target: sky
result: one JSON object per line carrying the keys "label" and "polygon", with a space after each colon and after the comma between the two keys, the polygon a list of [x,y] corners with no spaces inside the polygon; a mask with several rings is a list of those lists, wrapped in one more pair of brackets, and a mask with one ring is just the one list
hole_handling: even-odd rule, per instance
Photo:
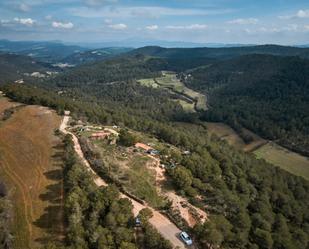
{"label": "sky", "polygon": [[0,0],[0,39],[21,40],[60,40],[66,42],[107,42],[133,39],[149,41],[153,40],[176,41],[200,43],[251,44],[281,44],[286,45],[309,44],[309,0],[155,0],[39,0]]}

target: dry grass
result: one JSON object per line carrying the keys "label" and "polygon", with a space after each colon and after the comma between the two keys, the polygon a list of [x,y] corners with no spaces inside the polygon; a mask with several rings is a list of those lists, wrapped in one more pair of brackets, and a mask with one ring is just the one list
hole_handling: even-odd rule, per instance
{"label": "dry grass", "polygon": [[[61,157],[62,149],[60,145],[60,140],[53,135],[54,129],[58,127],[60,122],[60,117],[54,113],[45,108],[34,106],[27,106],[20,109],[10,118],[1,124],[0,131],[0,172],[11,192],[10,194],[14,209],[14,213],[12,225],[12,231],[15,237],[14,244],[14,248],[20,249],[35,248],[40,246],[48,241],[62,240],[64,230],[63,225],[62,170]],[[1,108],[9,103],[1,101],[0,104]]]}
{"label": "dry grass", "polygon": [[248,152],[254,151],[257,148],[265,144],[266,144],[267,141],[258,136],[252,132],[246,129],[243,129],[243,133],[249,134],[253,139],[253,141],[248,144],[246,144],[240,136],[229,126],[222,123],[218,123],[206,122],[208,131],[210,134],[214,134],[220,138],[225,140],[229,143],[228,144],[240,150],[242,150]]}
{"label": "dry grass", "polygon": [[17,106],[21,104],[19,103],[14,102],[8,101],[10,100],[4,97],[0,96],[0,118],[1,116],[4,111],[5,110],[9,108],[15,107]]}
{"label": "dry grass", "polygon": [[296,153],[290,151],[274,143],[270,142],[256,150],[254,153],[256,154],[257,158],[262,158],[276,166],[277,166],[295,175],[301,176],[309,180],[309,158],[300,155]]}

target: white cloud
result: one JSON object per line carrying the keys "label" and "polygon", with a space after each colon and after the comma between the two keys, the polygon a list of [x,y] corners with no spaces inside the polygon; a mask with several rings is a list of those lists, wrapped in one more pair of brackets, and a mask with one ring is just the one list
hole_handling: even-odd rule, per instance
{"label": "white cloud", "polygon": [[298,18],[309,18],[309,10],[299,10],[296,15]]}
{"label": "white cloud", "polygon": [[112,19],[106,19],[103,21],[107,24],[111,24],[112,23]]}
{"label": "white cloud", "polygon": [[120,24],[112,24],[108,26],[111,28],[117,30],[122,30],[127,29],[127,25],[122,23],[118,23]]}
{"label": "white cloud", "polygon": [[279,16],[280,19],[286,19],[301,18],[309,18],[309,9],[305,9],[307,10],[298,10],[296,14],[293,15]]}
{"label": "white cloud", "polygon": [[52,15],[46,15],[45,18],[47,20],[51,20],[52,19]]}
{"label": "white cloud", "polygon": [[54,21],[53,23],[52,21],[52,27],[57,28],[68,29],[72,29],[74,26],[75,25],[71,22],[63,23],[65,22],[58,22]]}
{"label": "white cloud", "polygon": [[123,7],[112,7],[114,8],[108,7],[94,8],[80,7],[72,8],[68,9],[70,13],[75,16],[89,18],[98,18],[102,17],[109,18],[120,18],[118,17],[127,18],[137,17],[154,18],[158,18],[162,16],[199,16],[216,15],[229,13],[234,11],[230,9],[207,10],[195,9],[173,8],[162,7],[152,6],[145,6]]}
{"label": "white cloud", "polygon": [[151,26],[146,26],[146,29],[151,31],[156,30],[159,28],[158,25],[149,25]]}
{"label": "white cloud", "polygon": [[15,22],[20,24],[28,26],[32,26],[36,21],[30,18],[19,18],[15,17],[14,20]]}
{"label": "white cloud", "polygon": [[193,25],[188,25],[182,26],[184,25],[178,25],[176,26],[172,25],[166,26],[167,29],[184,30],[204,30],[208,28],[209,27],[205,24],[191,24]]}
{"label": "white cloud", "polygon": [[26,12],[30,11],[31,7],[30,9],[30,6],[24,3],[22,3],[19,5],[19,9],[24,12]]}
{"label": "white cloud", "polygon": [[252,24],[256,24],[260,21],[258,19],[254,18],[249,18],[245,19],[239,18],[240,19],[236,19],[228,21],[227,23],[232,24],[247,25]]}
{"label": "white cloud", "polygon": [[115,3],[119,1],[117,0],[84,0],[84,3],[89,6],[97,6],[110,3]]}
{"label": "white cloud", "polygon": [[309,25],[305,25],[304,27],[305,31],[309,31]]}

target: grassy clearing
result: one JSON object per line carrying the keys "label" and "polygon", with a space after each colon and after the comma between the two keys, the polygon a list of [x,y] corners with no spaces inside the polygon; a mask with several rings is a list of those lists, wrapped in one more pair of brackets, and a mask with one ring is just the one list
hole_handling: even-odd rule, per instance
{"label": "grassy clearing", "polygon": [[196,112],[195,109],[195,105],[194,103],[190,103],[186,101],[180,99],[176,99],[178,100],[174,100],[180,104],[185,112],[192,113]]}
{"label": "grassy clearing", "polygon": [[164,200],[157,191],[155,181],[155,171],[151,167],[152,161],[149,157],[142,153],[137,152],[133,152],[132,150],[121,147],[118,147],[114,145],[109,145],[104,141],[94,141],[94,143],[97,147],[101,153],[105,163],[109,167],[110,173],[120,181],[127,191],[133,194],[139,198],[144,200],[152,206],[155,207],[159,207],[164,205]]}
{"label": "grassy clearing", "polygon": [[184,110],[192,111],[192,107],[197,109],[198,110],[207,110],[207,102],[206,96],[186,87],[182,82],[177,79],[176,74],[173,72],[169,72],[163,71],[162,73],[162,77],[159,77],[155,79],[142,79],[138,81],[141,84],[148,87],[158,88],[159,87],[167,89],[179,94],[183,95],[184,97],[188,97],[196,102],[196,105],[193,104],[183,100],[182,99],[179,103],[183,106]]}
{"label": "grassy clearing", "polygon": [[254,140],[248,144],[245,144],[241,137],[230,127],[222,123],[213,123],[207,122],[207,129],[210,134],[214,134],[220,138],[225,140],[232,146],[240,150],[248,152],[253,152],[259,159],[263,158],[268,162],[285,170],[291,173],[296,175],[301,176],[309,180],[309,158],[302,156],[299,154],[290,151],[272,142],[268,142],[250,131],[244,129],[244,132],[250,135]]}
{"label": "grassy clearing", "polygon": [[222,139],[227,140],[228,144],[240,150],[242,150],[248,152],[252,151],[256,148],[257,148],[266,143],[266,140],[263,139],[250,131],[246,129],[243,129],[243,133],[248,134],[254,139],[249,143],[247,145],[243,140],[236,132],[236,131],[226,124],[220,123],[206,122],[208,132],[217,136]]}
{"label": "grassy clearing", "polygon": [[309,158],[300,155],[296,153],[290,151],[274,143],[270,142],[253,152],[258,158],[262,158],[270,163],[283,169],[295,175],[301,176],[309,180]]}
{"label": "grassy clearing", "polygon": [[60,140],[54,136],[54,129],[58,127],[60,122],[60,117],[54,113],[45,108],[34,106],[27,106],[20,109],[1,125],[0,130],[0,172],[1,176],[10,189],[10,195],[13,205],[13,213],[12,230],[14,237],[14,248],[36,248],[44,244],[48,241],[62,241],[64,232],[63,221],[62,176],[62,164],[61,155],[62,151]]}

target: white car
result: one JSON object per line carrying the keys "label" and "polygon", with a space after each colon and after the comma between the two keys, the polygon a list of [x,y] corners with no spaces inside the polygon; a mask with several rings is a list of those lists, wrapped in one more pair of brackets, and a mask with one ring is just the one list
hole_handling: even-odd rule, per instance
{"label": "white car", "polygon": [[184,231],[180,233],[180,237],[185,244],[189,246],[193,244],[192,240],[189,235],[185,232]]}

